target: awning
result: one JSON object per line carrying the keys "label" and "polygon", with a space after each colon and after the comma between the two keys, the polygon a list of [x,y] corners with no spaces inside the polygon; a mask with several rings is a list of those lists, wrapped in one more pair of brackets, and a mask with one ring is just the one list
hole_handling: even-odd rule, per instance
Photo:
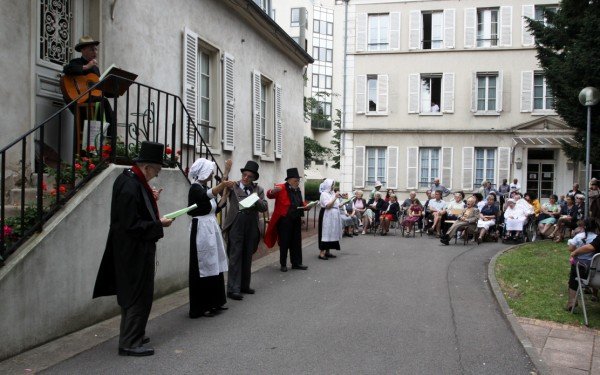
{"label": "awning", "polygon": [[565,143],[573,145],[577,145],[578,143],[573,137],[569,136],[528,136],[526,137],[513,137],[513,141],[515,142],[515,145],[535,146],[544,145],[557,145],[559,146]]}

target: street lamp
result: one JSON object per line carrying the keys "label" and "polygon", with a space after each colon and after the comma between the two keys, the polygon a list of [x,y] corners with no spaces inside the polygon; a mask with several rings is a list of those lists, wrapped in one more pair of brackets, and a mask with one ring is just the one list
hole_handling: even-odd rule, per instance
{"label": "street lamp", "polygon": [[585,201],[584,218],[587,219],[589,215],[589,183],[591,179],[590,153],[591,143],[590,141],[591,137],[591,107],[597,104],[600,100],[600,94],[597,88],[593,87],[585,87],[579,94],[579,100],[581,104],[587,107],[587,122],[586,145],[586,168],[585,181],[587,188],[587,192],[585,196]]}

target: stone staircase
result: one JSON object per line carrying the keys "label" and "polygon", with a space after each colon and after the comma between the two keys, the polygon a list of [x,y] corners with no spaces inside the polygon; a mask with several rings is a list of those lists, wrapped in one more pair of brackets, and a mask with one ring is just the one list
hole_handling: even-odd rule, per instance
{"label": "stone staircase", "polygon": [[[23,193],[24,195],[25,206],[37,204],[37,184],[38,174],[33,172],[25,183],[25,189],[21,190],[21,183],[19,174],[8,175],[6,179],[5,178],[7,194],[5,202],[5,218],[19,217],[21,213],[21,199]],[[46,192],[50,198],[49,192],[54,187],[54,177],[44,173],[43,180],[47,186]],[[52,201],[45,196],[44,202],[44,206],[49,206]]]}

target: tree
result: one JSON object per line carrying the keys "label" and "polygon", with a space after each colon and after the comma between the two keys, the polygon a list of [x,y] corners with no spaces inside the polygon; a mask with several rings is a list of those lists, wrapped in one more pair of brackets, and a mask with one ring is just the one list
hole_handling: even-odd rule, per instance
{"label": "tree", "polygon": [[323,160],[331,155],[331,149],[327,147],[323,146],[315,140],[304,135],[304,168],[310,168],[312,161],[318,161]]}
{"label": "tree", "polygon": [[341,141],[341,110],[336,109],[336,118],[333,122],[334,132],[333,138],[330,143],[333,145],[332,156],[333,163],[331,167],[335,169],[340,169],[340,164],[341,144],[340,139]]}
{"label": "tree", "polygon": [[[545,11],[546,22],[527,19],[529,30],[534,34],[538,60],[543,70],[547,83],[555,97],[555,110],[566,122],[570,126],[578,131],[576,135],[579,146],[563,145],[563,149],[569,158],[576,161],[585,161],[585,142],[587,118],[587,109],[578,102],[578,94],[584,87],[589,86],[600,88],[600,34],[597,29],[600,24],[600,0],[564,0],[560,2],[560,8],[557,12]],[[593,151],[600,149],[600,135],[597,129],[600,127],[600,111],[596,108],[592,108],[592,129],[591,146]],[[600,153],[592,153],[591,164],[600,164]]]}

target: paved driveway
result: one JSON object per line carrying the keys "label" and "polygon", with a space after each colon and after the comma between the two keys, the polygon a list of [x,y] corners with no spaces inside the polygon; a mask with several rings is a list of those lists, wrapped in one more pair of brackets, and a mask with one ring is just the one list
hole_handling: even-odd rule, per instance
{"label": "paved driveway", "polygon": [[167,374],[236,373],[273,374],[529,374],[535,369],[506,322],[489,289],[485,266],[502,245],[496,244],[442,246],[439,241],[428,237],[407,238],[391,235],[384,237],[368,235],[344,239],[337,259],[325,261],[317,260],[316,244],[304,249],[304,259],[310,270],[281,273],[275,263],[253,274],[253,286],[258,292],[241,302],[230,301],[228,311],[218,317],[193,320],[187,319],[187,305],[152,320],[147,331],[157,352],[153,357],[137,358],[118,356],[116,338],[49,369],[47,373],[91,373],[114,374],[126,373]]}

